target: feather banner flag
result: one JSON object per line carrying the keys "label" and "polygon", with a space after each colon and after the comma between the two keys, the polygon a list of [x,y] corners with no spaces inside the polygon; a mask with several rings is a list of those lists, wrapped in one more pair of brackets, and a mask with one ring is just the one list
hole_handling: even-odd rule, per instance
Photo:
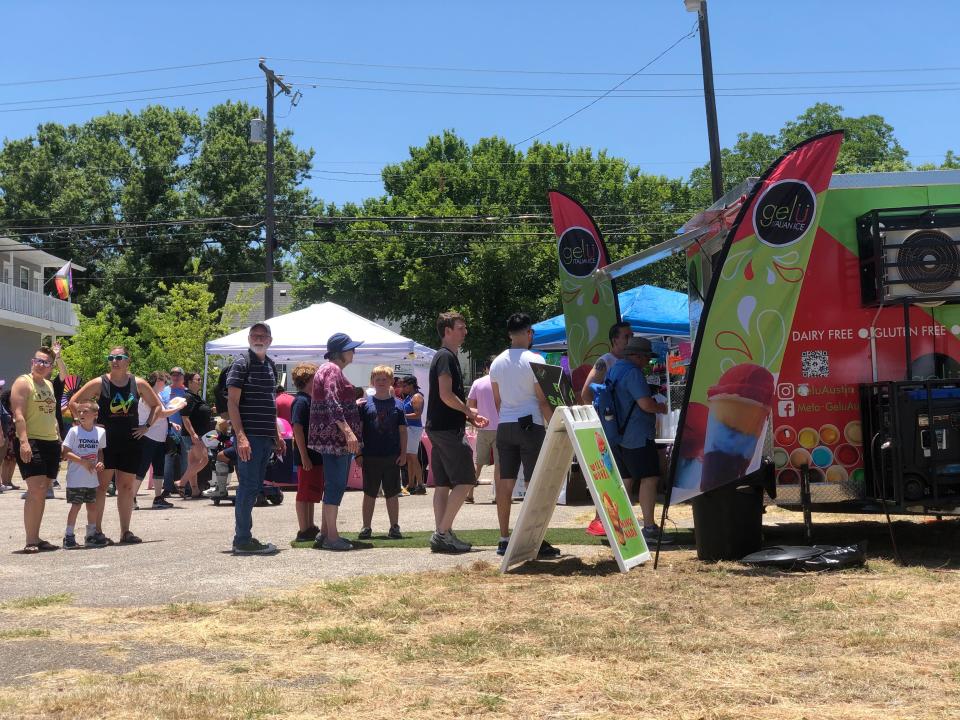
{"label": "feather banner flag", "polygon": [[758,468],[780,368],[825,201],[826,194],[843,137],[842,130],[817,135],[791,149],[768,169],[745,200],[726,238],[704,307],[688,372],[687,395],[671,459],[672,492],[666,504],[680,502],[735,481]]}
{"label": "feather banner flag", "polygon": [[68,300],[73,290],[72,275],[72,265],[69,260],[54,276],[54,281],[57,292],[61,300]]}

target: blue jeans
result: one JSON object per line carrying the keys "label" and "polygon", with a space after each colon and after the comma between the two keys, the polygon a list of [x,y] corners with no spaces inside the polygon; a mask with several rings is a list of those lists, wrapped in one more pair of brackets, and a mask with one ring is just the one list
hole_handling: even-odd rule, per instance
{"label": "blue jeans", "polygon": [[192,445],[192,440],[188,434],[184,432],[181,436],[180,454],[177,456],[165,455],[163,478],[163,489],[174,495],[177,491],[174,483],[178,481],[186,471],[188,464],[188,457],[190,448]]}
{"label": "blue jeans", "polygon": [[322,453],[324,476],[324,488],[323,503],[334,506],[340,505],[347,486],[349,472],[353,458],[353,454],[338,455]]}
{"label": "blue jeans", "polygon": [[252,540],[252,512],[258,496],[263,490],[263,484],[269,459],[275,446],[275,436],[248,436],[251,449],[251,459],[245,462],[237,459],[236,466],[238,485],[235,501],[235,535],[233,541],[235,547]]}

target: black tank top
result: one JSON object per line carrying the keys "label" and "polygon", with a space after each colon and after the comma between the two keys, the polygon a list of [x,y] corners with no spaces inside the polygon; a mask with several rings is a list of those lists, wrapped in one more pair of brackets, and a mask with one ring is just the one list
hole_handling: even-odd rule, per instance
{"label": "black tank top", "polygon": [[109,376],[105,374],[102,378],[102,384],[100,396],[98,401],[99,411],[98,421],[105,429],[108,436],[130,438],[132,432],[139,425],[138,410],[138,404],[139,396],[135,376],[130,374],[128,384],[123,387],[118,387],[111,382]]}

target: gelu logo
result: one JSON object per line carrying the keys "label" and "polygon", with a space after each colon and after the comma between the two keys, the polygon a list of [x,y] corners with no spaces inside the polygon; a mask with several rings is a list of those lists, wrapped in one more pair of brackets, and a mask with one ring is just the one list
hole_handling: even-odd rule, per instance
{"label": "gelu logo", "polygon": [[816,196],[807,183],[795,180],[784,180],[771,185],[763,194],[755,205],[754,214],[754,225],[757,236],[764,243],[774,246],[782,246],[790,244],[800,239],[810,227],[815,216],[816,204]]}
{"label": "gelu logo", "polygon": [[581,227],[571,227],[564,232],[559,241],[558,250],[560,264],[568,274],[577,277],[586,277],[598,267],[600,256],[599,243],[592,233]]}

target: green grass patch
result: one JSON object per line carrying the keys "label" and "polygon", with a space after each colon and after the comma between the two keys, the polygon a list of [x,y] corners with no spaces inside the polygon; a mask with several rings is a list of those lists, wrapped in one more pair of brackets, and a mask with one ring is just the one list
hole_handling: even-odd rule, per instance
{"label": "green grass patch", "polygon": [[25,609],[40,608],[58,605],[63,605],[72,602],[74,596],[70,593],[58,593],[58,594],[34,596],[19,598],[3,603],[0,608],[7,609]]}
{"label": "green grass patch", "polygon": [[378,644],[384,641],[383,635],[363,626],[339,625],[314,631],[304,632],[304,638],[316,644],[334,644],[360,646]]}
{"label": "green grass patch", "polygon": [[[342,533],[342,536],[362,548],[428,548],[432,531],[423,531],[403,532],[404,538],[400,540],[387,539],[386,530],[373,533],[372,539],[358,542],[356,533]],[[605,539],[586,534],[582,528],[554,528],[547,531],[546,540],[552,544],[560,547],[564,545],[595,546],[606,544]],[[481,529],[479,530],[456,530],[457,537],[479,548],[495,548],[500,538],[498,529]],[[681,529],[664,534],[674,540],[675,545],[693,545],[693,531],[686,529]],[[291,547],[301,549],[313,548],[313,541],[291,541]]]}
{"label": "green grass patch", "polygon": [[45,629],[35,628],[23,628],[19,629],[4,630],[0,631],[0,640],[19,639],[47,637],[50,636],[50,631]]}

